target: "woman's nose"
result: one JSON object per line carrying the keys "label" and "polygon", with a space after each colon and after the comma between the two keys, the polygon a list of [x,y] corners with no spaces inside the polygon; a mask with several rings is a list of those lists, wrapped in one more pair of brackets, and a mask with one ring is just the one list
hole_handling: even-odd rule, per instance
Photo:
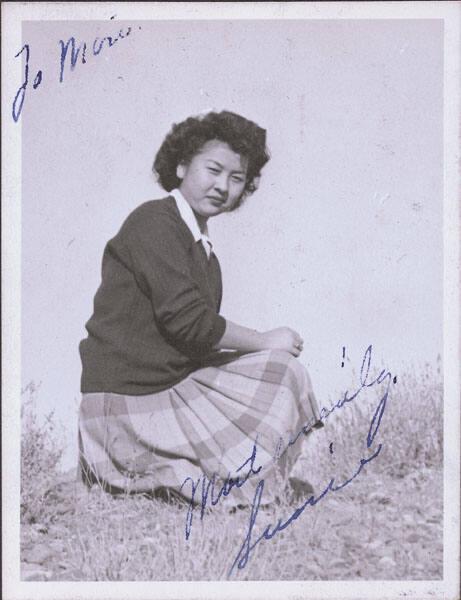
{"label": "woman's nose", "polygon": [[223,173],[222,173],[216,177],[215,182],[215,188],[218,190],[222,193],[227,193],[228,189],[228,185],[227,176]]}

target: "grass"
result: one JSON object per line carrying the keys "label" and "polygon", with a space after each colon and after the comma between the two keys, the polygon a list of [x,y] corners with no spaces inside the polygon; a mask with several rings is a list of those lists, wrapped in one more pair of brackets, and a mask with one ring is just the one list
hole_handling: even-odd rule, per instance
{"label": "grass", "polygon": [[[356,472],[361,458],[368,456],[378,443],[383,443],[381,454],[366,466],[354,480],[340,491],[328,494],[315,506],[308,506],[292,524],[269,540],[262,540],[254,550],[246,567],[233,570],[231,580],[438,579],[442,577],[442,534],[443,398],[440,369],[427,366],[418,373],[401,375],[391,391],[373,448],[367,449],[366,438],[372,417],[384,391],[383,384],[363,391],[354,401],[335,411],[326,419],[324,428],[308,436],[303,456],[297,466],[297,472],[308,477],[318,494],[334,476],[337,483],[346,481]],[[35,484],[43,491],[50,482],[51,465],[57,468],[58,447],[45,443],[42,437],[49,430],[37,428],[37,421],[29,419],[23,433],[25,448],[22,459],[24,473],[35,473],[33,481],[24,482],[22,521],[23,564],[36,569],[28,578],[87,581],[222,580],[229,577],[229,571],[248,530],[250,508],[231,513],[223,503],[207,513],[202,522],[196,515],[190,538],[184,539],[186,507],[140,496],[113,497],[94,487],[89,495],[81,495],[73,483],[50,486],[47,494],[42,491],[34,499],[32,491]],[[284,498],[279,505],[259,510],[254,529],[253,540],[269,525],[288,518],[300,503],[292,505]],[[34,551],[40,547],[61,549],[39,563]],[[30,444],[36,444],[40,452],[30,453]]]}
{"label": "grass", "polygon": [[64,443],[53,418],[53,411],[47,415],[40,421],[35,408],[36,398],[39,387],[30,382],[22,392],[23,400],[21,407],[21,473],[20,477],[21,493],[21,521],[25,523],[48,522],[53,516],[54,512],[46,500],[46,496],[53,487],[59,474],[59,464],[64,451]]}

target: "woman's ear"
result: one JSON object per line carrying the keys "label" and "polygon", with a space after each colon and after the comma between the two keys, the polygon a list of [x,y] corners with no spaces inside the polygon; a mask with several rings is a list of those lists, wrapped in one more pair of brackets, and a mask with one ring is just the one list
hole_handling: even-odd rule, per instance
{"label": "woman's ear", "polygon": [[185,174],[186,166],[182,163],[181,163],[177,165],[176,172],[177,178],[181,180],[184,178]]}

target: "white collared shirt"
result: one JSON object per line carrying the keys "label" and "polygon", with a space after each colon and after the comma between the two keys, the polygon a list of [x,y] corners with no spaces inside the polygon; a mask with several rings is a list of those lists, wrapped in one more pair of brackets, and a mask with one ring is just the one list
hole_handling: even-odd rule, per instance
{"label": "white collared shirt", "polygon": [[174,197],[179,212],[181,217],[191,232],[196,242],[201,241],[208,257],[210,258],[212,247],[212,243],[208,236],[208,229],[205,223],[205,231],[202,233],[199,227],[197,220],[191,207],[180,191],[180,190],[176,188],[170,192],[170,195]]}

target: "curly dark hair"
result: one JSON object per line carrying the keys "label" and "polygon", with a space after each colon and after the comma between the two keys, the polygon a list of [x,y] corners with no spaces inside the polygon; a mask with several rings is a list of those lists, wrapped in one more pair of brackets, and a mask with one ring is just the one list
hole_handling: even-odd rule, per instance
{"label": "curly dark hair", "polygon": [[176,171],[179,164],[187,164],[198,153],[205,143],[211,140],[218,140],[228,144],[232,150],[248,160],[248,167],[245,186],[241,197],[234,208],[238,207],[245,198],[256,190],[261,169],[269,161],[269,154],[266,145],[266,131],[253,122],[235,113],[227,111],[210,112],[202,116],[190,117],[177,124],[173,124],[172,128],[165,138],[155,158],[153,169],[161,186],[168,192],[180,186],[180,180],[177,176]]}

